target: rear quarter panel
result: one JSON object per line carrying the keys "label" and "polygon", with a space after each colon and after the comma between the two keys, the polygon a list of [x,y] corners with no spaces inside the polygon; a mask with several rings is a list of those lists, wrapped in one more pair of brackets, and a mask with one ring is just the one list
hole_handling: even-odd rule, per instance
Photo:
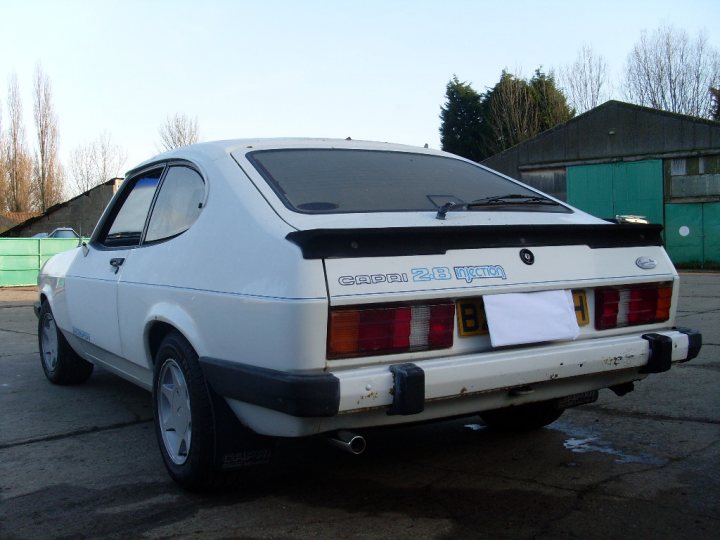
{"label": "rear quarter panel", "polygon": [[122,268],[118,301],[124,357],[148,367],[152,363],[147,338],[150,327],[157,321],[168,323],[183,333],[199,355],[231,360],[278,369],[321,369],[324,365],[327,306],[327,295],[322,261],[308,261],[303,259],[299,249],[284,238],[291,228],[279,218],[235,164],[227,159],[202,164],[209,190],[206,206],[195,224],[180,236],[159,244],[133,250]]}

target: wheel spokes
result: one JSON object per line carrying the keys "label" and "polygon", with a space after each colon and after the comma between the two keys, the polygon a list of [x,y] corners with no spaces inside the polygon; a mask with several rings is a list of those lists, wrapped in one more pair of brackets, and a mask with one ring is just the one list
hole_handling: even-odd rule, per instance
{"label": "wheel spokes", "polygon": [[58,343],[57,328],[53,318],[50,314],[45,314],[42,321],[41,330],[42,356],[43,361],[48,371],[52,372],[57,368],[58,354]]}
{"label": "wheel spokes", "polygon": [[180,367],[174,359],[167,359],[161,369],[159,380],[160,386],[158,396],[158,404],[159,422],[161,427],[163,442],[171,460],[178,465],[185,462],[189,452],[191,441],[191,412],[188,387]]}

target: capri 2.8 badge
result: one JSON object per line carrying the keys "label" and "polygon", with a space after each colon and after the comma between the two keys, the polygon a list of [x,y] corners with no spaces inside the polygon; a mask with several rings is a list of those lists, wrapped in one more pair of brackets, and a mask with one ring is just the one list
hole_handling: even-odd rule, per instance
{"label": "capri 2.8 badge", "polygon": [[341,276],[337,279],[339,284],[344,286],[361,285],[368,285],[384,283],[408,283],[408,275],[405,273],[388,273],[386,274],[363,274],[352,276]]}
{"label": "capri 2.8 badge", "polygon": [[507,279],[504,268],[499,265],[469,265],[465,266],[444,267],[440,266],[430,267],[412,268],[409,275],[405,273],[381,273],[350,275],[346,275],[338,277],[338,283],[343,286],[371,285],[414,282],[418,283],[440,281],[462,281],[466,283],[471,283],[476,280],[485,279]]}

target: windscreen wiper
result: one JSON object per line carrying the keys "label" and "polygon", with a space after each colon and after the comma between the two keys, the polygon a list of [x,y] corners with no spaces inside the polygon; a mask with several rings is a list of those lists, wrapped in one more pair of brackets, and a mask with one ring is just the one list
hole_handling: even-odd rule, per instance
{"label": "windscreen wiper", "polygon": [[558,206],[560,203],[539,195],[507,194],[508,195],[495,196],[478,199],[464,205],[467,209],[475,207],[502,205],[506,205],[510,204],[515,205],[536,204]]}
{"label": "windscreen wiper", "polygon": [[506,195],[486,197],[474,200],[468,203],[462,203],[448,202],[438,209],[435,219],[444,220],[448,211],[456,208],[465,210],[480,207],[512,205],[544,205],[559,206],[560,203],[539,195],[508,194]]}

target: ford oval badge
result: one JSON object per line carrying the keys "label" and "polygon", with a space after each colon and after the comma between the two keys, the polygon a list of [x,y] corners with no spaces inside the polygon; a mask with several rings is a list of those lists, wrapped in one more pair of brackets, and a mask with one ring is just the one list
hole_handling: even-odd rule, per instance
{"label": "ford oval badge", "polygon": [[636,259],[635,263],[639,268],[647,270],[653,269],[657,266],[657,262],[652,258],[643,256]]}

